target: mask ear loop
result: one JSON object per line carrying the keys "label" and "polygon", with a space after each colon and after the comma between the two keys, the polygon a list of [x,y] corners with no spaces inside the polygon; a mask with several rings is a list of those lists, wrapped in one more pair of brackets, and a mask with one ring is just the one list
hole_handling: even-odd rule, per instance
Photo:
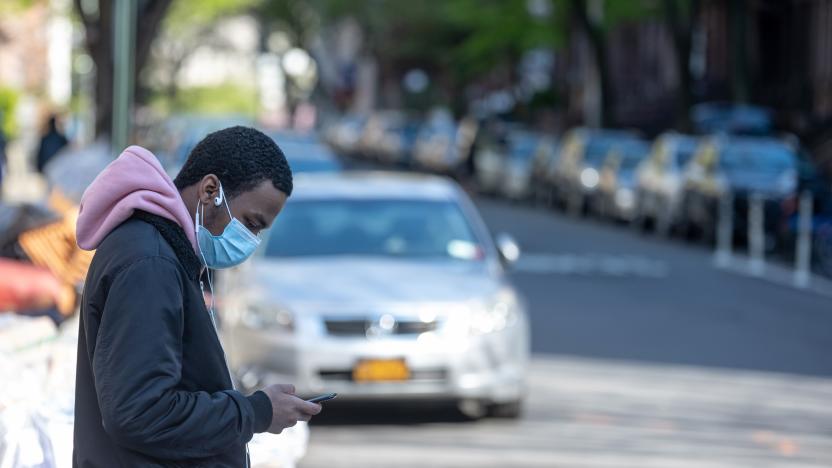
{"label": "mask ear loop", "polygon": [[219,191],[221,199],[223,200],[227,210],[227,212],[229,216],[229,223],[234,219],[230,211],[230,206],[227,198],[224,193],[221,183],[220,184]]}
{"label": "mask ear loop", "polygon": [[[198,206],[195,215],[195,234],[198,249],[204,265],[206,269],[206,274],[208,281],[211,297],[209,312],[213,323],[216,329],[216,323],[214,317],[214,290],[212,282],[212,278],[211,269],[207,266],[207,262],[202,251],[199,241],[198,231],[200,228],[205,229],[201,222],[204,218],[204,207],[202,202],[198,200]],[[201,208],[202,213],[199,212]]]}

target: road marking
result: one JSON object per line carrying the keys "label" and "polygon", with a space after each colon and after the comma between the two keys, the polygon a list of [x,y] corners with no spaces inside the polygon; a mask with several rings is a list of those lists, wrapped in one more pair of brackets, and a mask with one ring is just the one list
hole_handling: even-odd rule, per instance
{"label": "road marking", "polygon": [[536,254],[523,254],[514,265],[513,270],[524,273],[594,276],[629,277],[663,278],[668,275],[669,267],[665,261],[634,255],[588,254],[547,254],[540,253]]}

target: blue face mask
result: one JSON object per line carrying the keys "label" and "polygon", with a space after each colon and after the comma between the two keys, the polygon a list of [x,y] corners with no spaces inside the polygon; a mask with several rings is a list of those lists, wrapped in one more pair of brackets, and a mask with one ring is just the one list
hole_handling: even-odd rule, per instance
{"label": "blue face mask", "polygon": [[221,186],[219,199],[220,203],[224,202],[231,220],[220,236],[215,236],[201,224],[205,215],[199,211],[205,211],[201,202],[195,216],[195,228],[198,246],[204,265],[212,269],[220,269],[229,268],[240,264],[250,257],[259,245],[260,239],[245,227],[239,220],[232,216]]}

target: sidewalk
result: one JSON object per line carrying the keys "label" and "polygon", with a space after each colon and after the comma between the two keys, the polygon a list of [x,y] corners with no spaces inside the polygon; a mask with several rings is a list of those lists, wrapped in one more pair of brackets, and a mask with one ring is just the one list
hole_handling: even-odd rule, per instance
{"label": "sidewalk", "polygon": [[21,141],[17,140],[10,143],[7,149],[7,161],[8,165],[3,176],[0,198],[4,203],[29,202],[37,202],[44,199],[47,191],[47,183],[41,175],[31,170],[27,161],[25,146]]}

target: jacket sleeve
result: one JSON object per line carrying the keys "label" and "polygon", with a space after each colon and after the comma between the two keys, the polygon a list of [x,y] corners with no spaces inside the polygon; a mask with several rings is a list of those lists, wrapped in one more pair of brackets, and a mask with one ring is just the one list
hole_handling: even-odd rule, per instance
{"label": "jacket sleeve", "polygon": [[92,363],[95,383],[104,429],[117,444],[154,457],[171,460],[209,457],[249,441],[255,432],[263,432],[271,423],[271,403],[263,391],[247,397],[233,390],[211,393],[199,391],[193,392],[176,389],[181,377],[184,320],[183,305],[184,277],[172,261],[163,257],[149,257],[137,261],[116,274],[110,286],[102,313]]}

